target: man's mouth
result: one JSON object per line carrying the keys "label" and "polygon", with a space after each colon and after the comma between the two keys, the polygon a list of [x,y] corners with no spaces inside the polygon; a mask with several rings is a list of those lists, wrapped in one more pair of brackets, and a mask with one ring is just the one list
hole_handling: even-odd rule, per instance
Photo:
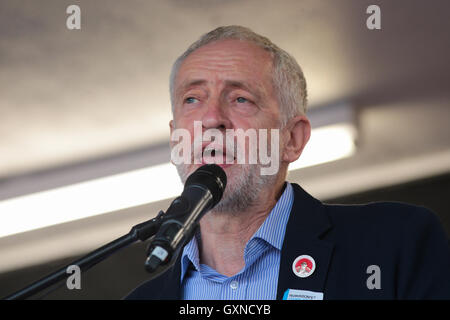
{"label": "man's mouth", "polygon": [[212,145],[208,145],[203,147],[202,154],[202,164],[216,164],[224,168],[230,166],[235,163],[235,158],[233,150],[227,150],[225,146],[219,145]]}

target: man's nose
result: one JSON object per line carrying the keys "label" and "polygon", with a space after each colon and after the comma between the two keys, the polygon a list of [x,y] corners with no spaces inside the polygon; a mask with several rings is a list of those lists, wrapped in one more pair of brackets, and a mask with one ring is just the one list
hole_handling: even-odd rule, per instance
{"label": "man's nose", "polygon": [[210,101],[207,106],[207,110],[205,112],[202,117],[202,124],[205,129],[215,128],[223,130],[226,129],[231,128],[231,123],[226,113],[226,111],[220,101],[216,100],[217,101]]}

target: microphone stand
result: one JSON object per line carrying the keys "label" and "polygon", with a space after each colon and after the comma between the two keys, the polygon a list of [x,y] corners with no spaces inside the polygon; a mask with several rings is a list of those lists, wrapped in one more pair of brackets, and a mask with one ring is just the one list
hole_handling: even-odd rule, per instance
{"label": "microphone stand", "polygon": [[162,222],[163,211],[160,211],[156,217],[152,219],[134,226],[132,228],[129,233],[101,247],[79,259],[54,272],[22,289],[2,299],[5,300],[15,300],[24,299],[33,295],[70,276],[67,272],[67,268],[72,265],[75,265],[79,267],[81,271],[85,271],[108,257],[120,249],[133,243],[139,240],[144,241],[156,234]]}

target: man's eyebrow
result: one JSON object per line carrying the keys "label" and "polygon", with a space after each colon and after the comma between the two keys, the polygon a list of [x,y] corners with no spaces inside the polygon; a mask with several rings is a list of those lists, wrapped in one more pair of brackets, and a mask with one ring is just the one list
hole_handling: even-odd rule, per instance
{"label": "man's eyebrow", "polygon": [[225,83],[226,86],[229,87],[243,89],[251,93],[257,97],[259,98],[262,94],[262,90],[257,86],[253,86],[249,85],[244,82],[239,81],[235,80],[226,80]]}
{"label": "man's eyebrow", "polygon": [[187,90],[188,88],[205,84],[207,81],[203,79],[192,79],[194,80],[185,81],[181,84],[177,91],[177,93],[181,93]]}
{"label": "man's eyebrow", "polygon": [[[226,87],[237,88],[245,90],[251,93],[257,97],[258,98],[262,97],[263,90],[257,86],[252,86],[241,81],[237,80],[225,80],[225,85]],[[176,93],[180,93],[184,92],[189,88],[206,84],[208,80],[204,79],[191,79],[193,80],[188,80],[183,82],[177,90]]]}

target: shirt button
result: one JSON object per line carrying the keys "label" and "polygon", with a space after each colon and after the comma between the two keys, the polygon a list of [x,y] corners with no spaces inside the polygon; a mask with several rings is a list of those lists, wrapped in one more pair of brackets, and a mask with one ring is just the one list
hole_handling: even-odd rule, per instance
{"label": "shirt button", "polygon": [[234,280],[235,281],[231,281],[230,286],[231,289],[236,290],[238,287],[238,282]]}

